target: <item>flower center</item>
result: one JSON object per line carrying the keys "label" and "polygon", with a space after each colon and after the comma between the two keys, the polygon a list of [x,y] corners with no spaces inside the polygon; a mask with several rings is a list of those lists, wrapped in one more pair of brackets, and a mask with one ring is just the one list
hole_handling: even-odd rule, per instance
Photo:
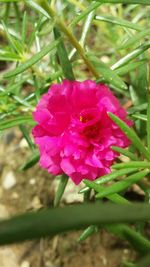
{"label": "flower center", "polygon": [[81,123],[81,133],[85,136],[89,138],[96,138],[99,134],[100,126],[100,122],[99,111],[98,113],[96,109],[92,109],[88,110],[84,110],[81,114],[80,112],[79,120]]}
{"label": "flower center", "polygon": [[80,122],[85,123],[90,122],[88,121],[92,120],[92,116],[88,115],[89,116],[85,115],[87,116],[80,116],[79,118]]}
{"label": "flower center", "polygon": [[83,133],[86,137],[91,138],[96,138],[99,134],[100,127],[99,123],[96,123],[96,124],[89,126],[85,127],[83,131]]}

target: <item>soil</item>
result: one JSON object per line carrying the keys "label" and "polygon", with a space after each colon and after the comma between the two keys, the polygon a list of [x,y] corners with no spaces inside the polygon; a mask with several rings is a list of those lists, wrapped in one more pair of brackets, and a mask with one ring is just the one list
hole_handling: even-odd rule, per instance
{"label": "soil", "polygon": [[[82,231],[71,232],[62,234],[51,239],[49,238],[33,241],[29,241],[21,244],[6,246],[0,248],[0,266],[4,267],[81,267],[85,266],[90,267],[119,267],[124,266],[123,262],[127,260],[131,261],[135,259],[136,255],[127,242],[121,240],[113,235],[102,230],[81,243],[77,241]],[[24,163],[31,154],[26,143],[18,129],[14,128],[5,132],[0,141],[0,171],[1,175],[0,192],[0,216],[1,218],[9,216],[31,210],[39,209],[52,206],[55,192],[57,185],[57,181],[45,171],[40,168],[38,164],[24,172],[19,171],[20,166]],[[62,205],[74,202],[81,202],[81,195],[77,193],[79,188],[78,188],[71,183],[70,182],[64,195]]]}

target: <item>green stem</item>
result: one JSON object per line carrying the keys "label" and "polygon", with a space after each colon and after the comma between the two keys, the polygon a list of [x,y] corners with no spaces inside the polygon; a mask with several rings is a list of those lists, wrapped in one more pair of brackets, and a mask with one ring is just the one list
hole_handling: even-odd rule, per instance
{"label": "green stem", "polygon": [[70,29],[67,28],[62,19],[59,19],[57,15],[54,10],[50,7],[46,0],[38,0],[39,5],[46,10],[49,15],[54,19],[56,19],[56,23],[57,25],[61,30],[68,38],[70,42],[76,49],[80,55],[91,72],[95,77],[95,78],[99,78],[100,75],[94,67],[93,65],[88,59],[83,48],[79,43],[70,30]]}

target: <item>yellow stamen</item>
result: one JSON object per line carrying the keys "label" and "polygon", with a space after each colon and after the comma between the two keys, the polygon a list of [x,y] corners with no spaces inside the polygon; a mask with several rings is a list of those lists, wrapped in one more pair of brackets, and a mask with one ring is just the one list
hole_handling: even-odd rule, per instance
{"label": "yellow stamen", "polygon": [[79,119],[82,123],[83,121],[83,117],[81,115]]}

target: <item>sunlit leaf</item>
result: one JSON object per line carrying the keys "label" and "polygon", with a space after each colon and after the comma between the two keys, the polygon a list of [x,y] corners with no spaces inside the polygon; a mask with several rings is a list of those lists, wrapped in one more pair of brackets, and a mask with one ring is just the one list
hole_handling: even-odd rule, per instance
{"label": "sunlit leaf", "polygon": [[129,188],[132,185],[138,182],[147,175],[150,171],[149,170],[146,170],[133,174],[130,176],[109,186],[102,191],[96,195],[96,198],[102,198],[112,194],[118,193],[124,190]]}

